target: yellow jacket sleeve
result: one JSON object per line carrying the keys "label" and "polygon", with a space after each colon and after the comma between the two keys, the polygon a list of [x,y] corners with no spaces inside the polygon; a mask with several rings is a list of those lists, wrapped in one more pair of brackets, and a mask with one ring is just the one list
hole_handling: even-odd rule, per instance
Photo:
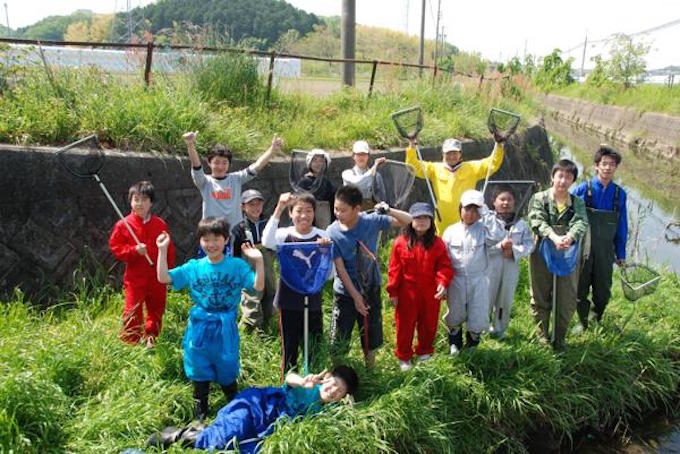
{"label": "yellow jacket sleeve", "polygon": [[495,143],[495,152],[493,152],[486,158],[480,160],[468,161],[469,165],[473,167],[475,175],[478,180],[485,178],[489,165],[491,165],[491,174],[493,174],[501,167],[504,156],[504,148],[502,143]]}
{"label": "yellow jacket sleeve", "polygon": [[415,169],[417,178],[425,178],[425,174],[431,180],[435,177],[435,170],[434,163],[429,161],[420,161],[417,156],[416,149],[409,146],[406,148],[405,159],[405,163],[412,165]]}

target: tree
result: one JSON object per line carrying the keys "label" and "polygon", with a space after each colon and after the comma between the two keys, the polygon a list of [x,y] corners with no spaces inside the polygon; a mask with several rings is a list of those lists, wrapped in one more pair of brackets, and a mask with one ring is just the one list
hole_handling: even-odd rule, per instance
{"label": "tree", "polygon": [[566,61],[561,58],[559,49],[554,49],[552,53],[544,57],[541,65],[534,76],[534,81],[539,87],[543,88],[546,92],[559,87],[571,84],[575,81],[571,75],[571,65],[574,59],[569,57]]}
{"label": "tree", "polygon": [[590,86],[599,87],[603,85],[608,81],[607,66],[607,62],[603,59],[601,55],[596,55],[590,59],[595,63],[594,69],[589,73],[585,83]]}
{"label": "tree", "polygon": [[646,71],[646,64],[645,57],[649,51],[651,46],[643,42],[634,43],[631,37],[624,34],[617,34],[614,39],[610,47],[610,54],[611,58],[607,63],[607,74],[612,82],[621,84],[627,89],[639,81]]}

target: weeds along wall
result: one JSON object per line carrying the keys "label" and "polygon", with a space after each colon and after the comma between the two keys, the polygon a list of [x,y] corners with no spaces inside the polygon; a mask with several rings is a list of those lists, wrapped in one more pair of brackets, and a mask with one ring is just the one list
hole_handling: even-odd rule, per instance
{"label": "weeds along wall", "polygon": [[[100,266],[116,280],[122,276],[123,264],[115,261],[108,248],[108,239],[112,228],[118,218],[93,178],[78,179],[61,167],[52,148],[28,148],[0,145],[0,165],[4,174],[0,182],[0,293],[9,294],[17,287],[33,296],[34,301],[49,301],[49,297],[71,284],[79,269],[91,270]],[[190,164],[185,155],[179,156],[129,152],[107,151],[104,165],[99,175],[123,213],[129,214],[128,187],[140,180],[151,180],[156,188],[156,199],[152,212],[167,221],[177,248],[177,263],[182,263],[195,253],[198,242],[194,230],[201,216],[201,198],[190,177]],[[540,125],[525,130],[509,143],[503,165],[493,179],[534,179],[546,183],[552,163],[552,156],[545,131]],[[259,189],[265,196],[265,215],[272,213],[280,192],[290,191],[288,160],[277,157],[258,177],[244,187]],[[464,141],[464,158],[468,160],[487,156],[494,145],[488,141]],[[353,165],[349,153],[333,153],[330,178],[336,184],[341,184],[340,172]],[[426,186],[422,180],[417,180],[408,202],[428,200]],[[422,149],[425,160],[441,160],[439,148]],[[374,156],[384,155],[403,162],[404,150],[393,150],[388,152],[376,152]],[[249,162],[234,160],[232,170],[243,169]]]}

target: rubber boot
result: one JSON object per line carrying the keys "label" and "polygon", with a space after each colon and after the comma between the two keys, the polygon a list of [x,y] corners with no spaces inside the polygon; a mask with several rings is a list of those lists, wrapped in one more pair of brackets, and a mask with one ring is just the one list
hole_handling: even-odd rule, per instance
{"label": "rubber boot", "polygon": [[364,359],[366,368],[372,368],[375,366],[376,354],[376,350],[369,350],[365,355]]}
{"label": "rubber boot", "polygon": [[208,400],[210,388],[210,382],[206,381],[194,381],[194,397],[195,419],[201,423],[204,422],[208,412]]}
{"label": "rubber boot", "polygon": [[466,348],[474,348],[480,343],[481,339],[481,334],[477,333],[473,333],[468,331],[466,333]]}
{"label": "rubber boot", "polygon": [[461,350],[463,345],[462,330],[459,326],[458,328],[453,328],[449,333],[448,338],[450,347],[450,351],[451,355],[455,355]]}
{"label": "rubber boot", "polygon": [[224,394],[227,403],[231,401],[235,396],[237,392],[238,386],[238,385],[237,381],[234,381],[234,382],[228,385],[221,385],[221,388]]}

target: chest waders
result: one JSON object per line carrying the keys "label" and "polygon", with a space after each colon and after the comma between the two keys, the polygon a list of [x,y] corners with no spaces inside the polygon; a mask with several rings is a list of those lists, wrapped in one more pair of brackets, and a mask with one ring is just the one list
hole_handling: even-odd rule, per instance
{"label": "chest waders", "polygon": [[581,323],[584,328],[588,328],[588,319],[591,303],[587,298],[592,287],[592,301],[596,318],[600,321],[611,295],[611,291],[613,268],[613,263],[616,257],[614,239],[616,235],[619,217],[619,208],[620,188],[616,184],[612,210],[597,209],[593,207],[593,196],[592,183],[589,179],[587,184],[586,203],[586,209],[589,225],[591,239],[590,244],[590,254],[584,262],[580,273],[578,291],[578,304],[577,309]]}

